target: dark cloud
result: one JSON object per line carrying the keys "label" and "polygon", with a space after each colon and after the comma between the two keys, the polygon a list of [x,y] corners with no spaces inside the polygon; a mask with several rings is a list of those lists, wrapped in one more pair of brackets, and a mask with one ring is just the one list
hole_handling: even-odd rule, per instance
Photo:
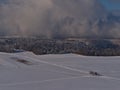
{"label": "dark cloud", "polygon": [[[99,0],[6,0],[6,2],[0,4],[0,30],[1,34],[6,35],[31,35],[36,35],[38,36],[50,38],[69,37],[73,36],[74,37],[100,37],[109,36],[113,37],[114,36],[113,33],[114,31],[114,34],[117,33],[115,36],[119,36],[118,34],[119,29],[118,31],[119,26],[117,23],[114,25],[114,29],[113,27],[109,27],[109,23],[106,28],[105,26],[101,29],[98,24],[102,24],[100,22],[104,23],[105,25],[107,15],[107,11],[105,9],[98,1]],[[111,30],[108,30],[108,26],[109,28]]]}

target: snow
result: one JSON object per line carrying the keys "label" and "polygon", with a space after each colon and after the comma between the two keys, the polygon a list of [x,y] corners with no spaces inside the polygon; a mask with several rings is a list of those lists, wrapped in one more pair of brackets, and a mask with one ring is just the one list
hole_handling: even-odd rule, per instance
{"label": "snow", "polygon": [[[73,54],[50,55],[35,55],[31,52],[11,53],[1,53],[0,51],[0,90],[120,90],[120,57],[94,57],[84,56]],[[104,76],[94,76],[89,74],[90,71],[98,72],[99,73]]]}

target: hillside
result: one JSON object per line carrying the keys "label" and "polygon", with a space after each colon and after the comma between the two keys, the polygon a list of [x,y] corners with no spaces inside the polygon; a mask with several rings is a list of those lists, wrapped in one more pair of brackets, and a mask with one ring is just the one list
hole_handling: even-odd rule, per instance
{"label": "hillside", "polygon": [[[120,88],[120,70],[119,66],[120,62],[120,57],[89,57],[72,54],[54,55],[45,55],[37,56],[30,52],[25,52],[21,53],[13,53],[15,54],[7,53],[0,53],[0,89],[3,90],[91,90],[119,90]],[[103,76],[95,75],[94,75],[89,72],[96,72],[102,75]]]}
{"label": "hillside", "polygon": [[11,37],[13,38],[8,37],[10,38],[1,38],[0,41],[0,52],[10,52],[14,53],[15,52],[30,51],[38,55],[49,54],[60,54],[75,53],[90,56],[120,56],[120,40],[118,39],[89,39],[75,38],[59,39],[45,39],[35,38],[31,38],[23,37],[25,38],[20,37],[16,38]]}

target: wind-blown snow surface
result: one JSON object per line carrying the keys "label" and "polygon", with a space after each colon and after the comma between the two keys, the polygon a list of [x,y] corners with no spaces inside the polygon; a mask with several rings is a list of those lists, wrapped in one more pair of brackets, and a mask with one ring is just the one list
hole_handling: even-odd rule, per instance
{"label": "wind-blown snow surface", "polygon": [[[0,53],[0,90],[120,90],[120,57],[90,57],[77,55],[73,54],[53,55],[45,55],[37,56],[30,52],[23,52],[21,53],[12,53],[14,54],[6,53]],[[93,76],[89,74],[89,71],[95,71],[103,75],[104,76]]]}

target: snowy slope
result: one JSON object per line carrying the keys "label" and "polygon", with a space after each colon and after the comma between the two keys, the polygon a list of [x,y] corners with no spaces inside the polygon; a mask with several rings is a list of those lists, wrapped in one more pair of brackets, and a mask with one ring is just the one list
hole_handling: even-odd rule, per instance
{"label": "snowy slope", "polygon": [[[7,53],[0,53],[0,90],[120,90],[120,57],[90,57],[77,55],[73,54],[53,55],[45,55],[37,56],[30,52],[23,52],[21,53],[11,53],[13,54]],[[98,72],[104,76],[93,76],[89,74],[89,71],[94,71]]]}

